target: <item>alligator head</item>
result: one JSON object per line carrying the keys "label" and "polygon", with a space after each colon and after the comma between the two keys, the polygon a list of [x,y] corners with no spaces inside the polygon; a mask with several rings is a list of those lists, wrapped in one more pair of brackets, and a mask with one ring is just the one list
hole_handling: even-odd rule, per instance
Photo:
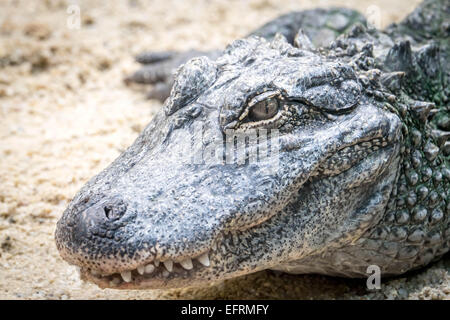
{"label": "alligator head", "polygon": [[257,37],[234,41],[215,62],[203,57],[192,59],[178,70],[171,94],[164,107],[128,149],[106,169],[84,186],[69,205],[57,225],[56,242],[62,257],[70,263],[80,267],[82,277],[101,286],[124,289],[137,288],[162,288],[191,286],[234,277],[266,269],[273,269],[352,241],[380,218],[389,198],[392,182],[397,172],[401,121],[398,117],[367,95],[359,81],[357,68],[334,57],[317,51],[292,46],[279,36],[270,42]]}

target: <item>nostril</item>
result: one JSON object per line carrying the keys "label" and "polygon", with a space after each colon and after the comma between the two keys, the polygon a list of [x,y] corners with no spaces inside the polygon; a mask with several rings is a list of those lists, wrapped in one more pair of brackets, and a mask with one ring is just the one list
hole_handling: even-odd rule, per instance
{"label": "nostril", "polygon": [[108,204],[103,207],[104,213],[107,219],[112,220],[116,220],[122,217],[124,213],[125,213],[127,208],[126,204],[122,201],[116,201],[116,202],[112,204]]}
{"label": "nostril", "polygon": [[105,216],[109,219],[110,219],[110,214],[112,210],[110,207],[104,207]]}

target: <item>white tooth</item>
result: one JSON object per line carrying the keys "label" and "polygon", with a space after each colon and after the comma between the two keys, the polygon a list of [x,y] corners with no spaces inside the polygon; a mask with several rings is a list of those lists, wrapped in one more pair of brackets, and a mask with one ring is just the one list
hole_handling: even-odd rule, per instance
{"label": "white tooth", "polygon": [[172,272],[173,268],[173,261],[171,260],[167,260],[163,262],[164,266],[166,267],[167,271]]}
{"label": "white tooth", "polygon": [[166,270],[164,270],[162,274],[164,277],[168,277],[170,273]]}
{"label": "white tooth", "polygon": [[210,262],[209,258],[208,253],[204,253],[204,254],[198,257],[197,258],[198,261],[203,265],[207,267],[210,266]]}
{"label": "white tooth", "polygon": [[155,259],[154,262],[154,264],[157,268],[159,266],[160,262],[159,260]]}
{"label": "white tooth", "polygon": [[150,264],[149,264],[145,266],[145,273],[149,273],[148,274],[152,273],[155,269],[154,265]]}
{"label": "white tooth", "polygon": [[132,277],[131,272],[132,271],[125,271],[120,273],[122,278],[125,282],[131,282]]}
{"label": "white tooth", "polygon": [[192,261],[190,258],[188,258],[182,261],[180,261],[181,266],[187,270],[191,270],[193,268]]}
{"label": "white tooth", "polygon": [[143,275],[145,270],[145,267],[144,266],[141,266],[137,267],[137,272],[141,275]]}

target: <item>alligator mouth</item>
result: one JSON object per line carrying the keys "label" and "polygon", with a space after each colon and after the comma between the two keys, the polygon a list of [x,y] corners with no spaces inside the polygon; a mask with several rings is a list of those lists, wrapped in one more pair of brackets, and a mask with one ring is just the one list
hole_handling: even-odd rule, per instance
{"label": "alligator mouth", "polygon": [[[178,285],[182,282],[188,287],[192,274],[201,270],[205,270],[211,266],[210,255],[210,250],[202,254],[191,258],[185,258],[181,260],[173,260],[169,259],[161,261],[156,259],[141,265],[135,269],[125,271],[118,273],[104,274],[85,268],[80,268],[80,275],[83,280],[87,280],[96,284],[102,288],[129,289],[137,289],[141,287],[170,287],[171,280],[176,279]],[[211,279],[205,279],[206,282]]]}

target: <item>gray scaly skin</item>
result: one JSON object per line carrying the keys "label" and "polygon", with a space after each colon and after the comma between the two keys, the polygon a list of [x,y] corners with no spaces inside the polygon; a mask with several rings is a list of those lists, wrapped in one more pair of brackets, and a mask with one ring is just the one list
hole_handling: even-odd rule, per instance
{"label": "gray scaly skin", "polygon": [[[233,42],[215,61],[204,56],[189,60],[176,73],[171,93],[164,106],[131,146],[106,169],[87,183],[69,205],[57,225],[56,243],[62,257],[70,263],[80,267],[82,278],[104,287],[127,289],[185,287],[235,277],[265,269],[271,269],[294,273],[313,273],[349,277],[365,277],[368,265],[379,265],[383,276],[397,275],[426,265],[444,255],[450,247],[449,156],[449,45],[449,1],[430,0],[425,2],[401,23],[380,32],[357,23],[327,46],[315,48],[302,30],[293,37],[290,32],[298,27],[297,17],[306,13],[294,13],[282,29],[284,35],[271,35],[279,20],[260,29],[267,37],[251,37]],[[255,162],[225,163],[221,157],[217,163],[196,164],[185,160],[189,150],[203,150],[225,140],[227,128],[236,133],[259,129],[278,129],[280,151],[277,158],[267,157]],[[319,21],[328,20],[330,11],[307,11]],[[263,140],[257,140],[256,147],[263,147]],[[235,152],[247,152],[237,146]]]}

